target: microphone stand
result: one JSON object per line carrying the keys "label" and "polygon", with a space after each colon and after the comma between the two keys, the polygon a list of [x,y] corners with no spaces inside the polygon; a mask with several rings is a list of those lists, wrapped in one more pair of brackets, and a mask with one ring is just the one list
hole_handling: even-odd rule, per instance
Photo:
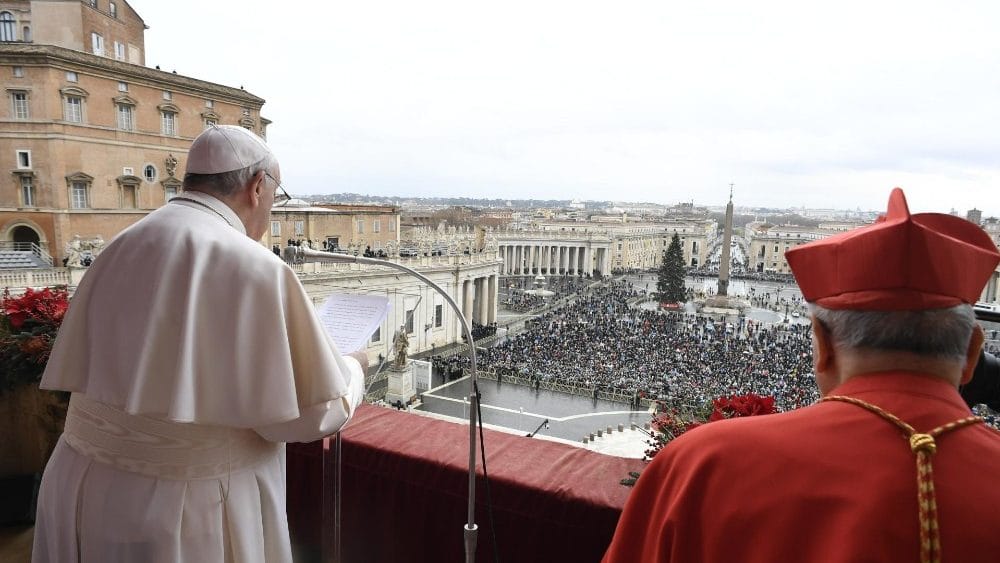
{"label": "microphone stand", "polygon": [[[282,256],[287,263],[303,262],[306,257],[319,262],[344,263],[352,263],[381,266],[405,272],[417,278],[439,293],[454,311],[462,326],[468,346],[471,368],[471,392],[469,396],[469,415],[468,520],[463,529],[466,563],[473,563],[475,559],[478,527],[475,523],[476,447],[477,442],[478,380],[476,352],[470,326],[457,303],[446,291],[422,274],[410,268],[391,261],[339,253],[313,250],[309,248],[288,246],[283,249]],[[339,515],[340,491],[336,490],[337,511]],[[339,554],[339,545],[334,549]],[[338,475],[340,461],[338,456]]]}

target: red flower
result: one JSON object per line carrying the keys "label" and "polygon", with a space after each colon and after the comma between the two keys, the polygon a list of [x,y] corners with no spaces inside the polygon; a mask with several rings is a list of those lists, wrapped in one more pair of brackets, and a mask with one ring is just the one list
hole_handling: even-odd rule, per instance
{"label": "red flower", "polygon": [[[651,447],[646,452],[646,459],[652,459],[668,442],[684,433],[708,423],[731,418],[772,414],[776,412],[775,401],[773,397],[750,393],[744,395],[724,396],[714,399],[711,404],[712,410],[704,421],[682,419],[677,409],[673,408],[668,412],[659,412],[652,417],[651,426],[659,432],[648,442]],[[668,407],[663,403],[659,403],[659,408],[664,410]]]}
{"label": "red flower", "polygon": [[28,289],[21,295],[13,298],[5,288],[0,299],[0,390],[12,388],[20,384],[38,381],[49,357],[56,334],[68,307],[68,294],[66,289],[45,289],[39,290]]}
{"label": "red flower", "polygon": [[0,307],[8,319],[11,327],[16,330],[22,329],[28,321],[49,327],[58,327],[62,320],[68,308],[68,292],[64,289],[55,289],[45,288],[38,291],[28,288],[20,297],[10,297],[9,289],[5,289]]}

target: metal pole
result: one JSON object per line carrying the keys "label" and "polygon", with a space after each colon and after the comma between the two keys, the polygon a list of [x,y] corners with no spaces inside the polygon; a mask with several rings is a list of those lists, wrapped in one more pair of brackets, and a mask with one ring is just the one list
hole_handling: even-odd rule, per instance
{"label": "metal pole", "polygon": [[450,295],[434,282],[415,270],[395,262],[352,255],[318,251],[303,247],[286,247],[282,253],[286,260],[309,257],[322,261],[356,263],[387,267],[409,273],[435,290],[442,296],[456,314],[462,325],[466,338],[471,365],[470,369],[469,422],[470,443],[468,477],[469,481],[468,521],[463,530],[465,545],[466,563],[473,563],[475,559],[478,527],[475,523],[476,452],[476,435],[478,402],[477,389],[478,379],[476,350],[469,323],[458,305]]}
{"label": "metal pole", "polygon": [[335,439],[335,463],[336,467],[335,486],[334,525],[334,563],[341,563],[342,559],[341,553],[342,539],[341,527],[342,481],[342,439],[341,432],[337,431]]}

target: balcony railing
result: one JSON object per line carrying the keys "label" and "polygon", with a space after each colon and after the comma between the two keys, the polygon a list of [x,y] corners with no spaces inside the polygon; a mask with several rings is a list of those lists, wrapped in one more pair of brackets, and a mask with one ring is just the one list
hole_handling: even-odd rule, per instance
{"label": "balcony railing", "polygon": [[23,252],[30,252],[47,265],[51,267],[54,264],[52,258],[45,248],[36,243],[30,242],[16,242],[6,241],[0,243],[0,250],[16,251]]}

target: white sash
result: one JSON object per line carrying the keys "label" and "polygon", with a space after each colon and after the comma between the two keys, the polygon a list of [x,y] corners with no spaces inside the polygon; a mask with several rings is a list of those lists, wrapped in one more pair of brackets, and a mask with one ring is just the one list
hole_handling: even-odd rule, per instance
{"label": "white sash", "polygon": [[219,479],[239,470],[256,465],[280,453],[282,444],[265,440],[253,430],[173,422],[128,413],[100,402],[95,401],[75,392],[71,397],[63,437],[69,446],[83,455],[126,471],[163,479],[184,480]]}

